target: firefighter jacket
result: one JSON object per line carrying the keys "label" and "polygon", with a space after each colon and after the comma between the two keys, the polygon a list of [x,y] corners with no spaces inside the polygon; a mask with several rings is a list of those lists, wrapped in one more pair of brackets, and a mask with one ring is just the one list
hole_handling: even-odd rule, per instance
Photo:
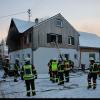
{"label": "firefighter jacket", "polygon": [[27,65],[25,64],[22,68],[23,79],[26,80],[36,79],[33,77],[35,77],[34,72],[35,69],[31,64]]}
{"label": "firefighter jacket", "polygon": [[89,68],[90,67],[89,69],[91,74],[92,73],[98,73],[99,69],[98,71],[98,66],[95,62],[94,64],[90,64]]}
{"label": "firefighter jacket", "polygon": [[64,64],[62,63],[58,63],[58,72],[64,72]]}
{"label": "firefighter jacket", "polygon": [[58,62],[56,61],[52,61],[51,68],[52,71],[57,71],[59,69],[57,68]]}
{"label": "firefighter jacket", "polygon": [[64,71],[69,71],[70,69],[70,65],[69,61],[65,60],[64,63]]}
{"label": "firefighter jacket", "polygon": [[98,73],[100,76],[100,62],[98,65]]}
{"label": "firefighter jacket", "polygon": [[15,71],[18,71],[20,69],[20,65],[17,63],[15,63],[14,68]]}

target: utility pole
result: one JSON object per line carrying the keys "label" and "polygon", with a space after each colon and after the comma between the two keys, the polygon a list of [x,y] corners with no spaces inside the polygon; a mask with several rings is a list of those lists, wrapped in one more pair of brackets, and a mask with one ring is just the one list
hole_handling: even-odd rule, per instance
{"label": "utility pole", "polygon": [[28,9],[27,14],[28,12],[28,18],[30,22],[31,13],[31,9]]}
{"label": "utility pole", "polygon": [[34,31],[34,27],[32,27],[32,37],[31,38],[32,42],[31,46],[32,54],[32,65],[34,65],[34,44],[33,37]]}

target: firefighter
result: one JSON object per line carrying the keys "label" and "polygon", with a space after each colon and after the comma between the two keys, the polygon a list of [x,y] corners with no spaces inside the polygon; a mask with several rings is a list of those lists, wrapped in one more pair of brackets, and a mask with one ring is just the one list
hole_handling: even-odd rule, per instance
{"label": "firefighter", "polygon": [[90,57],[90,63],[88,77],[88,88],[87,86],[88,89],[91,88],[92,84],[91,86],[91,80],[92,78],[93,88],[94,90],[96,87],[96,82],[98,70],[97,64],[95,62],[94,58]]}
{"label": "firefighter", "polygon": [[17,58],[15,59],[14,70],[14,82],[15,82],[19,81],[16,79],[20,76],[18,71],[20,70],[19,58]]}
{"label": "firefighter", "polygon": [[52,63],[52,59],[51,58],[48,64],[49,69],[50,79],[52,82],[52,72],[51,67]]}
{"label": "firefighter", "polygon": [[98,62],[98,75],[100,78],[100,62]]}
{"label": "firefighter", "polygon": [[57,69],[58,61],[55,59],[53,59],[51,65],[52,77],[52,82],[54,83],[58,81],[58,74],[57,76],[58,72],[58,67]]}
{"label": "firefighter", "polygon": [[71,71],[74,72],[74,62],[71,60],[69,60],[69,63]]}
{"label": "firefighter", "polygon": [[9,71],[10,65],[9,60],[11,59],[7,58],[6,58],[3,64],[4,73],[3,78],[4,78],[8,77],[6,76],[9,75]]}
{"label": "firefighter", "polygon": [[65,57],[64,60],[64,74],[66,82],[69,82],[69,74],[71,67],[70,69],[70,64],[68,60],[67,61]]}
{"label": "firefighter", "polygon": [[[23,75],[23,78],[25,81],[26,86],[27,96],[30,96],[31,91],[32,92],[32,96],[36,95],[35,88],[35,81],[34,83],[35,77],[34,73],[35,67],[31,64],[30,63],[30,58],[25,58],[25,64],[23,65],[21,70]],[[31,85],[31,89],[30,91],[30,87]]]}
{"label": "firefighter", "polygon": [[63,60],[62,62],[59,58],[58,63],[58,77],[59,81],[58,85],[63,85],[64,83],[64,67]]}

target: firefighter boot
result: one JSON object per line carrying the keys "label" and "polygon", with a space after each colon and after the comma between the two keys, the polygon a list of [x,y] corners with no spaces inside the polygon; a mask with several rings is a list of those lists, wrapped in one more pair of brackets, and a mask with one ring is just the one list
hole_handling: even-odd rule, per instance
{"label": "firefighter boot", "polygon": [[18,82],[18,80],[16,79],[14,79],[14,82]]}
{"label": "firefighter boot", "polygon": [[93,89],[96,89],[96,86],[93,86]]}
{"label": "firefighter boot", "polygon": [[36,95],[36,92],[32,92],[32,96]]}
{"label": "firefighter boot", "polygon": [[27,92],[27,96],[30,96],[30,92]]}
{"label": "firefighter boot", "polygon": [[96,83],[93,83],[93,89],[96,89]]}
{"label": "firefighter boot", "polygon": [[91,85],[88,85],[87,89],[90,89],[91,87]]}

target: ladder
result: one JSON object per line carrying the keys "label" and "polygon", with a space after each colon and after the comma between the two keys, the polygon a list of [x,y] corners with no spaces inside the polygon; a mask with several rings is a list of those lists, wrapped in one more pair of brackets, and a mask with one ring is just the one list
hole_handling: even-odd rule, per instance
{"label": "ladder", "polygon": [[63,61],[63,57],[59,48],[59,46],[57,42],[55,41],[51,42],[54,43],[58,52],[59,55],[62,61]]}

